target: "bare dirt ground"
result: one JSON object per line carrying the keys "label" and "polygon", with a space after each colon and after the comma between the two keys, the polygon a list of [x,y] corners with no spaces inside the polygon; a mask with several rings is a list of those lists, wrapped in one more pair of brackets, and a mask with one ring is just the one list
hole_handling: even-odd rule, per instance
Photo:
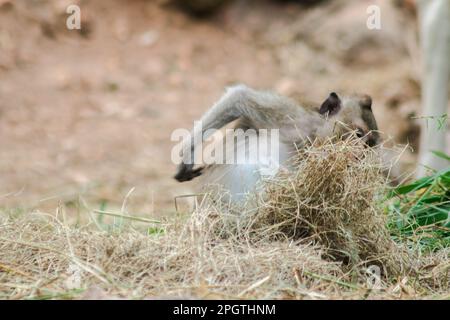
{"label": "bare dirt ground", "polygon": [[[175,167],[170,160],[170,152],[174,144],[169,137],[175,128],[188,128],[221,94],[225,86],[236,83],[273,90],[309,101],[321,101],[330,91],[363,92],[372,95],[380,128],[401,143],[417,141],[417,124],[411,118],[419,108],[418,59],[413,20],[409,13],[390,7],[390,1],[333,1],[318,7],[304,8],[293,3],[279,3],[272,1],[235,1],[208,19],[194,19],[182,12],[154,1],[135,0],[61,1],[54,0],[16,1],[0,0],[0,208],[53,210],[60,202],[70,205],[76,203],[80,195],[94,207],[103,206],[108,208],[120,206],[126,194],[135,187],[129,202],[129,212],[158,215],[174,212],[174,196],[189,193],[189,185],[179,184],[172,179]],[[65,28],[66,8],[72,2],[78,3],[82,11],[82,31],[70,31]],[[366,7],[374,2],[382,7],[382,30],[366,29]],[[405,164],[412,163],[415,156],[406,154]]]}

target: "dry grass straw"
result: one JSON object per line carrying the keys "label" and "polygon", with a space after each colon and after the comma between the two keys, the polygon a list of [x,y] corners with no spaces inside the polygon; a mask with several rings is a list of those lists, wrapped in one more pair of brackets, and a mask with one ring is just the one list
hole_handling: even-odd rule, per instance
{"label": "dry grass straw", "polygon": [[[378,206],[378,192],[386,186],[380,175],[381,167],[367,150],[350,141],[336,144],[317,145],[300,152],[295,163],[295,174],[282,173],[269,183],[267,193],[259,198],[260,206],[257,210],[241,208],[239,216],[207,197],[187,219],[175,218],[166,224],[164,232],[150,235],[131,227],[114,234],[95,229],[93,224],[75,228],[61,221],[58,216],[39,213],[30,213],[17,216],[0,215],[0,298],[17,299],[82,298],[162,298],[166,297],[197,298],[287,299],[386,298],[446,298],[449,291],[448,264],[448,250],[426,255],[414,254],[391,241],[384,225],[384,218]],[[367,284],[366,266],[375,263],[383,267],[384,273],[379,289],[375,290]]]}
{"label": "dry grass straw", "polygon": [[387,185],[383,172],[387,170],[375,150],[365,148],[356,138],[334,143],[323,143],[317,142],[310,148],[299,150],[292,164],[293,170],[283,172],[268,183],[268,194],[263,200],[257,223],[262,226],[276,225],[279,233],[294,239],[309,237],[325,247],[330,258],[342,261],[348,266],[377,265],[383,269],[385,275],[398,275],[405,271],[409,262],[407,253],[392,240],[386,227],[386,217],[382,211],[381,204]]}

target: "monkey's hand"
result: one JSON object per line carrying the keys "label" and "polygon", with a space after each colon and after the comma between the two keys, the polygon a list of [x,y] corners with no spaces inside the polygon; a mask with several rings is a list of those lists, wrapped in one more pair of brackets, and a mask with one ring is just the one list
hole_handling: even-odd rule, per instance
{"label": "monkey's hand", "polygon": [[200,167],[196,169],[194,169],[194,165],[193,164],[189,164],[181,163],[178,168],[176,175],[174,177],[177,181],[182,182],[189,181],[201,175],[204,168],[205,167]]}

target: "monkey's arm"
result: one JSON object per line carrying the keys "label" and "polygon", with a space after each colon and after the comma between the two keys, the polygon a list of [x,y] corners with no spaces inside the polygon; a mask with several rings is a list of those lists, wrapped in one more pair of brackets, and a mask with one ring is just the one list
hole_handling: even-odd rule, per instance
{"label": "monkey's arm", "polygon": [[240,85],[229,88],[227,91],[217,103],[203,115],[199,122],[201,125],[194,127],[191,133],[190,139],[184,142],[183,149],[183,162],[179,165],[175,179],[181,182],[190,180],[202,174],[202,168],[194,169],[194,155],[196,146],[194,142],[201,142],[210,136],[212,133],[210,129],[220,129],[231,122],[237,119],[244,119],[255,129],[268,128],[279,127],[280,123],[286,115],[294,115],[299,109],[297,105],[290,99],[272,93],[254,90],[243,85]]}

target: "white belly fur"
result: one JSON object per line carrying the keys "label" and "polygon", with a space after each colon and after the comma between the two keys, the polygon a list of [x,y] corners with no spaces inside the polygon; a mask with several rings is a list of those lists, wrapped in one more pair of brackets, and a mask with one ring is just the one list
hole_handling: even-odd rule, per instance
{"label": "white belly fur", "polygon": [[[212,187],[219,188],[226,192],[221,194],[229,193],[231,197],[232,202],[237,203],[248,199],[247,195],[262,192],[261,182],[265,179],[273,177],[285,162],[293,148],[281,142],[277,148],[278,156],[267,150],[260,151],[256,145],[247,146],[247,151],[244,144],[237,144],[234,148],[235,155],[246,153],[245,162],[237,164],[215,164],[210,166],[206,169],[200,181],[204,190]],[[264,138],[258,137],[258,145],[266,142]],[[227,201],[230,198],[226,197]]]}

